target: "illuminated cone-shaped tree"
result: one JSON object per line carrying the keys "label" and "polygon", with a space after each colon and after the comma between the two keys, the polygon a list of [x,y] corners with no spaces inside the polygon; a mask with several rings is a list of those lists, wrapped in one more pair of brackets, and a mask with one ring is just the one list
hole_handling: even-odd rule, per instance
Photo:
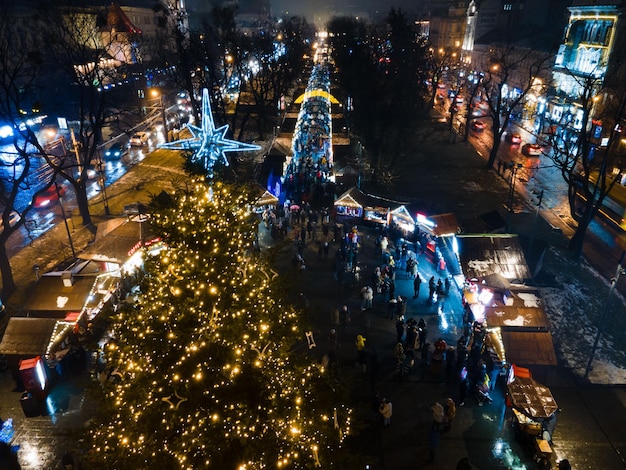
{"label": "illuminated cone-shaped tree", "polygon": [[217,183],[210,185],[194,181],[193,186],[175,195],[176,207],[156,213],[153,224],[162,235],[166,248],[145,262],[145,277],[138,306],[124,310],[115,321],[116,345],[107,347],[108,364],[118,368],[123,378],[119,384],[107,384],[105,405],[106,415],[90,432],[91,450],[88,457],[95,468],[190,468],[245,469],[268,468],[312,468],[332,465],[329,455],[341,441],[349,425],[349,410],[342,406],[334,388],[329,386],[322,369],[294,347],[307,342],[296,311],[285,304],[272,286],[275,274],[252,250],[255,232],[246,208],[246,195],[240,190]]}

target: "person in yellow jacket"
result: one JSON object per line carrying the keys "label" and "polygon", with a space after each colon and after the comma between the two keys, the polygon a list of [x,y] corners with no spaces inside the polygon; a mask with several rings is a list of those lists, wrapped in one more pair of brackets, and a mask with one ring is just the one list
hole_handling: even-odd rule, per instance
{"label": "person in yellow jacket", "polygon": [[366,371],[367,363],[367,359],[366,338],[361,335],[357,335],[355,342],[357,349],[358,362],[364,374]]}
{"label": "person in yellow jacket", "polygon": [[449,397],[447,398],[444,406],[445,414],[445,421],[446,425],[445,428],[445,432],[451,431],[451,426],[454,419],[456,415],[456,405],[453,399]]}

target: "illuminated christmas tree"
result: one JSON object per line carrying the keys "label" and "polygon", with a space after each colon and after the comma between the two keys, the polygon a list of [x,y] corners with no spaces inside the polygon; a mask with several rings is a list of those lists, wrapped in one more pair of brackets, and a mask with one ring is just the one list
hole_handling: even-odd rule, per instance
{"label": "illuminated christmas tree", "polygon": [[115,321],[116,345],[107,347],[107,362],[121,373],[122,379],[118,384],[106,383],[105,417],[91,430],[89,459],[94,468],[234,469],[327,467],[332,465],[331,453],[337,449],[349,428],[349,410],[342,405],[335,388],[330,386],[324,370],[306,355],[306,335],[300,324],[300,313],[285,303],[274,289],[276,274],[253,249],[255,226],[251,223],[245,191],[218,183],[193,182],[191,187],[174,195],[177,206],[154,215],[153,225],[161,232],[166,247],[157,255],[146,260],[139,303],[122,311]]}

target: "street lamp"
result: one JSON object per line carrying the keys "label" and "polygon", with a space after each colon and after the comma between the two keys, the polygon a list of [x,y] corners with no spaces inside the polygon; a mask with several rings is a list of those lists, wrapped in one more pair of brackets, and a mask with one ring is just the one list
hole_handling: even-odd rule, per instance
{"label": "street lamp", "polygon": [[54,185],[62,215],[67,233],[69,242],[73,257],[73,259],[76,259],[76,253],[69,227],[60,191],[57,183],[55,179]]}
{"label": "street lamp", "polygon": [[611,286],[609,291],[600,323],[598,327],[596,335],[585,372],[584,377],[586,380],[592,368],[592,364],[597,348],[602,331],[608,315],[615,288],[620,276],[626,272],[622,266],[626,252],[623,250],[616,270],[615,276],[611,279]]}
{"label": "street lamp", "polygon": [[509,169],[511,172],[511,177],[510,184],[507,207],[506,229],[508,233],[510,230],[510,217],[513,210],[513,199],[515,191],[515,183],[517,171],[522,167],[522,163],[517,163],[510,161],[505,164],[505,168]]}
{"label": "street lamp", "polygon": [[156,90],[153,89],[151,92],[152,96],[159,99],[159,106],[161,111],[162,117],[164,134],[165,142],[169,142],[168,137],[168,131],[167,124],[165,107],[163,101],[163,95]]}

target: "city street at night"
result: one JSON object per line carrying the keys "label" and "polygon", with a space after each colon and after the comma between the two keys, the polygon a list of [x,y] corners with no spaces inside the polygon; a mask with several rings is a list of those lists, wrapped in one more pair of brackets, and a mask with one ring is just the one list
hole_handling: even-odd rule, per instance
{"label": "city street at night", "polygon": [[260,469],[433,470],[626,470],[626,156],[625,7],[623,0],[497,1],[478,0],[348,1],[216,0],[36,1],[4,2],[0,23],[0,470]]}

